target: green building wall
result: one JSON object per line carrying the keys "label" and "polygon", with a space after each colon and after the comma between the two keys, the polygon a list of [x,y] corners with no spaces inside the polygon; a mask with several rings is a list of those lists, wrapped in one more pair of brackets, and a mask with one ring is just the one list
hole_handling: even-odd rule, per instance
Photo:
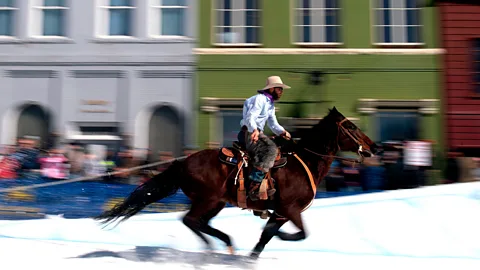
{"label": "green building wall", "polygon": [[[247,98],[263,87],[267,76],[278,75],[293,88],[285,91],[281,101],[316,101],[320,103],[310,103],[301,105],[301,111],[297,105],[289,104],[279,104],[278,117],[322,117],[334,106],[347,117],[359,118],[358,126],[375,140],[377,136],[377,132],[373,115],[362,113],[359,109],[359,99],[404,100],[440,99],[441,92],[440,77],[441,55],[437,53],[423,53],[429,49],[438,49],[437,11],[436,7],[425,7],[422,12],[424,46],[418,50],[419,54],[403,53],[407,48],[398,53],[388,54],[372,45],[371,17],[370,0],[343,0],[341,6],[342,37],[343,45],[333,50],[311,54],[289,54],[290,50],[299,47],[291,43],[291,0],[264,0],[262,7],[262,48],[291,48],[282,54],[240,55],[216,54],[211,43],[212,29],[212,0],[201,0],[200,10],[199,41],[197,84],[199,103],[205,97],[228,98]],[[421,117],[421,138],[435,141],[436,154],[442,156],[443,146],[441,112],[430,114],[426,114]],[[212,117],[210,113],[200,112],[198,122],[198,145],[204,147],[206,142],[211,140]],[[308,72],[316,70],[323,72],[325,81],[319,85],[310,85]],[[370,49],[358,53],[346,54],[340,49]],[[207,53],[202,52],[202,48],[212,49]],[[439,110],[442,105],[438,103]]]}

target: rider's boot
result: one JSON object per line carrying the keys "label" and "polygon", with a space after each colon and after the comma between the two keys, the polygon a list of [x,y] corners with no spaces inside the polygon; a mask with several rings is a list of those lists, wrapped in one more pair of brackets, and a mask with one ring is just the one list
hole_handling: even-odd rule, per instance
{"label": "rider's boot", "polygon": [[259,198],[258,194],[261,183],[265,176],[265,173],[260,170],[256,168],[255,167],[249,176],[249,177],[251,181],[249,189],[249,196],[252,201],[255,201],[259,199]]}

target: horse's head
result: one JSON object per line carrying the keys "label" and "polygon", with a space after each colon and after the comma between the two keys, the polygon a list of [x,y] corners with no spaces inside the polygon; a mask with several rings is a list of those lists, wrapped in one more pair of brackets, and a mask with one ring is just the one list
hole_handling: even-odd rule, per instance
{"label": "horse's head", "polygon": [[337,136],[338,140],[338,146],[341,151],[348,151],[357,153],[364,157],[371,157],[376,153],[378,148],[376,144],[366,135],[353,123],[345,117],[334,107],[330,112],[327,117],[332,119],[338,127],[338,132]]}

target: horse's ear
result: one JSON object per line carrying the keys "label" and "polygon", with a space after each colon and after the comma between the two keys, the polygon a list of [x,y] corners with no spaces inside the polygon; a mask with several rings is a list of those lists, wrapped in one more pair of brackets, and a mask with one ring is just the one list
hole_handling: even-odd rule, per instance
{"label": "horse's ear", "polygon": [[334,106],[332,110],[332,111],[337,112],[338,112],[338,111],[335,106]]}

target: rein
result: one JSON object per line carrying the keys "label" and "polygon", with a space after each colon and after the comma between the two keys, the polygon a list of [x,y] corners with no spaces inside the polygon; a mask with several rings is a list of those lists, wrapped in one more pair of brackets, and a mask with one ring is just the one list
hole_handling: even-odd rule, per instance
{"label": "rein", "polygon": [[311,150],[307,148],[302,148],[305,150],[315,155],[323,157],[331,157],[335,159],[340,160],[356,163],[360,163],[359,164],[363,162],[363,156],[360,155],[361,159],[347,158],[334,155],[328,155],[320,154]]}
{"label": "rein", "polygon": [[[337,124],[338,128],[338,130],[350,137],[359,147],[358,150],[358,154],[360,157],[360,159],[348,158],[332,155],[321,154],[304,147],[300,147],[304,150],[309,152],[317,156],[324,157],[328,157],[336,159],[355,163],[359,163],[359,164],[363,163],[364,158],[360,153],[362,149],[362,146],[358,140],[347,130],[342,126],[343,122],[347,121],[347,117]],[[338,145],[338,133],[337,135],[337,151],[341,149]],[[292,142],[298,145],[298,143],[292,140]]]}

